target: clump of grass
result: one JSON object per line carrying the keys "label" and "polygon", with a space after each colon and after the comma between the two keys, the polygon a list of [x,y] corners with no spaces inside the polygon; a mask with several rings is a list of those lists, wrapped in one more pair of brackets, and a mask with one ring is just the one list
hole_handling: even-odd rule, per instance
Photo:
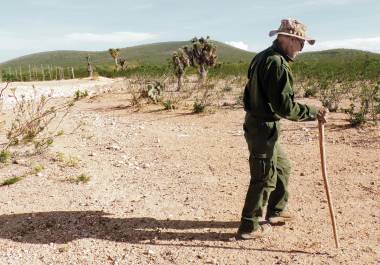
{"label": "clump of grass", "polygon": [[73,157],[71,156],[67,158],[65,162],[65,165],[69,167],[76,167],[78,166],[80,161],[79,158]]}
{"label": "clump of grass", "polygon": [[175,109],[175,105],[173,101],[171,100],[165,100],[167,101],[163,101],[162,103],[164,107],[165,110],[171,110]]}
{"label": "clump of grass", "polygon": [[7,179],[2,182],[0,186],[8,186],[14,184],[23,179],[23,176],[15,176],[17,177],[12,177]]}
{"label": "clump of grass", "polygon": [[83,98],[88,97],[88,95],[89,95],[87,90],[84,91],[76,90],[74,94],[74,100],[77,101]]}
{"label": "clump of grass", "polygon": [[65,161],[65,157],[64,153],[60,152],[57,152],[54,158],[53,159],[54,161],[63,162]]}
{"label": "clump of grass", "polygon": [[2,150],[0,153],[0,163],[3,163],[4,164],[8,162],[11,157],[11,153],[10,152],[6,150]]}
{"label": "clump of grass", "polygon": [[70,182],[78,184],[81,183],[86,183],[90,181],[91,177],[88,175],[83,173],[75,177],[69,179]]}
{"label": "clump of grass", "polygon": [[18,176],[5,179],[3,182],[1,182],[0,186],[8,186],[16,183],[17,182],[18,182],[27,176],[27,173],[24,174],[19,176]]}
{"label": "clump of grass", "polygon": [[44,166],[40,164],[38,164],[34,166],[32,172],[30,173],[37,174],[43,171],[44,170]]}
{"label": "clump of grass", "polygon": [[64,134],[64,130],[59,130],[56,134],[56,136],[62,136]]}
{"label": "clump of grass", "polygon": [[54,158],[53,157],[54,161],[60,162],[61,164],[61,166],[68,167],[76,167],[79,165],[80,159],[76,157],[71,156],[67,157],[64,153],[60,152],[57,152]]}

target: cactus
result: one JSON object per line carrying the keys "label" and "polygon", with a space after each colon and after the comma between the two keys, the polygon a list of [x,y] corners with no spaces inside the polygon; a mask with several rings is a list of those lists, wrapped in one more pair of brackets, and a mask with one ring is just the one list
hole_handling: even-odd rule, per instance
{"label": "cactus", "polygon": [[183,77],[185,73],[186,68],[191,65],[191,60],[188,56],[186,51],[183,49],[179,49],[178,51],[173,53],[172,60],[175,74],[178,79],[178,83],[177,90],[178,92],[181,88],[183,83]]}
{"label": "cactus", "polygon": [[121,67],[122,70],[126,70],[127,66],[127,60],[124,58],[120,57],[120,50],[118,49],[114,49],[110,48],[109,51],[110,54],[114,60],[115,64],[115,70],[118,71],[119,71]]}
{"label": "cactus", "polygon": [[147,97],[155,103],[157,103],[163,91],[164,87],[160,82],[156,81],[149,81],[146,86],[143,92],[143,96],[146,97]]}
{"label": "cactus", "polygon": [[187,66],[197,67],[202,83],[206,80],[209,68],[214,67],[216,64],[217,57],[216,52],[216,47],[210,40],[208,35],[206,39],[202,37],[199,39],[195,37],[191,41],[191,45],[181,48],[176,52],[173,53],[172,57],[172,61],[174,68],[174,72],[178,79],[178,83],[177,92],[181,89],[183,81],[183,77]]}
{"label": "cactus", "polygon": [[202,36],[199,40],[196,37],[192,39],[192,49],[193,53],[192,53],[194,62],[198,67],[198,71],[200,75],[202,81],[205,81],[209,68],[214,67],[216,64],[217,57],[216,52],[216,45],[213,44],[210,39],[208,35],[206,39],[205,40]]}

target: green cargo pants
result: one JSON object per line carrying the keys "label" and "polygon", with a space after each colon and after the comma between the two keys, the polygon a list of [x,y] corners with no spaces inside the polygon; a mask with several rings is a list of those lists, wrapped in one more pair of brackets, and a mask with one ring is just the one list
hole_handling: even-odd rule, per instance
{"label": "green cargo pants", "polygon": [[267,204],[267,215],[279,213],[284,210],[288,200],[288,192],[287,188],[290,171],[290,163],[278,142],[279,132],[279,121],[268,122],[256,119],[250,118],[246,120],[244,126],[245,138],[248,145],[250,155],[249,160],[251,178],[245,201],[244,207],[242,213],[242,220],[248,221],[252,221],[252,229],[255,230],[259,228],[259,219],[263,214],[264,208]]}

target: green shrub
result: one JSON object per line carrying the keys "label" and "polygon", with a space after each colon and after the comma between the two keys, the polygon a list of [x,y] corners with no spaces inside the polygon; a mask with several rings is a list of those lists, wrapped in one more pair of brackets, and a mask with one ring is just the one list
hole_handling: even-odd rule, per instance
{"label": "green shrub", "polygon": [[377,124],[378,117],[380,114],[380,81],[377,82],[364,82],[359,86],[361,86],[360,90],[352,95],[351,100],[350,108],[346,111],[349,115],[349,121],[352,126],[357,126],[362,124],[370,120]]}
{"label": "green shrub", "polygon": [[305,97],[307,98],[316,96],[317,92],[318,92],[317,87],[313,86],[310,86],[306,88],[305,87],[304,96]]}
{"label": "green shrub", "polygon": [[165,110],[171,110],[175,109],[175,106],[173,101],[169,100],[166,100],[162,102],[163,106],[164,106]]}
{"label": "green shrub", "polygon": [[205,108],[205,105],[200,101],[195,101],[193,105],[193,112],[196,113],[200,113],[204,112]]}
{"label": "green shrub", "polygon": [[77,101],[88,96],[89,95],[87,90],[84,91],[76,90],[74,94],[74,100]]}
{"label": "green shrub", "polygon": [[0,153],[0,163],[7,163],[11,157],[11,153],[10,152],[6,150],[2,150]]}
{"label": "green shrub", "polygon": [[91,177],[83,173],[78,176],[73,178],[68,179],[71,181],[69,182],[71,182],[79,184],[80,183],[86,183],[90,181]]}

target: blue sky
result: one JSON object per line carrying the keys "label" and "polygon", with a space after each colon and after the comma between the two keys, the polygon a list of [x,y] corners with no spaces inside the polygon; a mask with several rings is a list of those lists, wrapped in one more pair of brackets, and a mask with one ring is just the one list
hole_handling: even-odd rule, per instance
{"label": "blue sky", "polygon": [[380,53],[380,0],[316,0],[294,1],[287,0],[275,1],[271,0],[261,1],[218,1],[196,0],[189,1],[157,0],[130,1],[126,0],[81,0],[19,0],[17,1],[5,1],[1,4],[2,12],[0,19],[0,62],[31,53],[54,50],[105,50],[111,47],[125,47],[148,43],[181,40],[188,40],[195,36],[204,36],[209,35],[212,39],[231,44],[237,47],[257,52],[271,44],[272,38],[268,37],[268,31],[278,28],[281,18],[297,18],[308,26],[309,35],[318,40],[313,47],[306,46],[305,51],[335,48],[350,48],[366,50]]}

